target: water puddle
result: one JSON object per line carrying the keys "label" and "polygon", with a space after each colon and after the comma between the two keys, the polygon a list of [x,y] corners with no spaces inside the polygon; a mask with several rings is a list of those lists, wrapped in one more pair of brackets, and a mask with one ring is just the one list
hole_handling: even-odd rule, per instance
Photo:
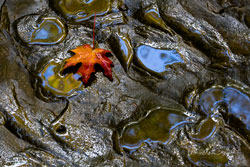
{"label": "water puddle", "polygon": [[188,157],[190,157],[190,159],[194,164],[199,165],[204,164],[202,165],[211,166],[224,166],[228,161],[228,159],[226,155],[220,154],[192,154]]}
{"label": "water puddle", "polygon": [[[134,54],[133,49],[131,45],[131,42],[129,37],[128,34],[124,34],[116,33],[111,41],[111,44],[110,44],[113,49],[114,52],[117,56],[120,62],[125,70],[126,71],[128,71],[129,68],[133,59]],[[116,41],[114,44],[113,41]]]}
{"label": "water puddle", "polygon": [[221,102],[223,102],[223,93],[221,88],[212,88],[214,89],[209,89],[203,92],[200,99],[199,104],[200,107],[202,111],[206,113],[208,115],[212,114],[212,113]]}
{"label": "water puddle", "polygon": [[119,140],[120,144],[121,147],[131,151],[134,150],[138,149],[141,145],[145,143],[149,144],[156,143],[161,143],[165,144],[167,143],[172,130],[178,126],[185,123],[186,116],[181,111],[165,108],[155,108],[157,109],[150,110],[146,116],[138,121],[139,122],[134,122],[130,123],[124,127]]}
{"label": "water puddle", "polygon": [[24,17],[19,20],[18,21],[16,26],[18,35],[23,42],[29,44],[50,45],[57,44],[63,41],[67,35],[67,30],[65,25],[63,21],[58,17],[51,14],[51,16],[32,15],[28,15]]}
{"label": "water puddle", "polygon": [[43,18],[43,19],[39,25],[38,23],[38,28],[35,29],[32,34],[31,41],[27,43],[32,44],[56,44],[62,41],[66,36],[66,30],[64,25],[59,19],[51,17],[46,17],[48,18]]}
{"label": "water puddle", "polygon": [[172,32],[167,27],[165,23],[162,19],[159,13],[158,9],[154,8],[149,8],[149,9],[145,11],[144,17],[145,21],[149,24],[154,25],[157,27],[161,28],[161,29],[170,31],[171,34]]}
{"label": "water puddle", "polygon": [[198,141],[204,141],[212,137],[215,133],[219,126],[218,127],[218,123],[215,122],[211,119],[213,118],[208,117],[207,119],[203,120],[202,121],[198,126],[198,130],[197,134],[189,136],[191,137],[191,139]]}
{"label": "water puddle", "polygon": [[161,73],[165,72],[170,70],[170,65],[172,65],[178,63],[184,63],[184,61],[182,57],[178,52],[177,50],[163,50],[154,48],[149,46],[143,45],[142,45],[138,47],[136,52],[136,56],[138,60],[140,65],[146,69],[152,72]]}
{"label": "water puddle", "polygon": [[245,124],[247,129],[250,130],[250,100],[249,96],[248,96],[242,92],[232,87],[227,87],[223,90],[224,96],[224,100],[228,106],[228,112],[236,117],[240,120]]}
{"label": "water puddle", "polygon": [[133,50],[128,37],[122,36],[121,35],[117,37],[119,37],[120,50],[121,48],[122,54],[123,59],[124,57],[124,61],[125,63],[127,68],[129,68],[130,65],[133,57]]}
{"label": "water puddle", "polygon": [[99,16],[106,14],[110,9],[111,8],[111,4],[110,0],[80,0],[82,1],[76,0],[56,0],[56,2],[54,2],[56,8],[58,8],[63,15],[69,20],[72,20],[76,22],[81,22],[86,20],[93,16],[95,16],[94,15],[96,11],[96,15]]}
{"label": "water puddle", "polygon": [[191,136],[192,139],[200,141],[203,141],[209,138],[211,138],[218,128],[220,123],[213,121],[212,117],[218,112],[222,114],[225,122],[229,125],[235,129],[240,133],[248,140],[250,139],[250,134],[249,136],[250,128],[250,96],[245,93],[241,90],[235,87],[231,86],[219,87],[221,86],[214,86],[208,89],[207,89],[200,94],[196,97],[195,101],[191,102],[191,99],[187,99],[186,103],[193,103],[193,108],[198,108],[207,115],[206,119],[201,121],[197,128],[197,134]]}
{"label": "water puddle", "polygon": [[74,73],[69,74],[64,77],[60,75],[61,68],[60,64],[58,64],[54,62],[50,62],[49,64],[45,66],[45,67],[39,74],[39,76],[42,80],[42,86],[47,90],[55,95],[60,96],[69,96],[73,94],[76,90],[81,88],[82,86],[82,82],[77,80],[81,77],[81,76],[77,74],[72,74]]}
{"label": "water puddle", "polygon": [[248,130],[250,130],[250,98],[244,93],[237,89],[233,87],[228,86],[224,88],[211,88],[206,91],[201,95],[200,104],[202,110],[207,113],[214,111],[219,105],[223,105],[226,104],[228,112],[233,115],[240,120],[245,124]]}

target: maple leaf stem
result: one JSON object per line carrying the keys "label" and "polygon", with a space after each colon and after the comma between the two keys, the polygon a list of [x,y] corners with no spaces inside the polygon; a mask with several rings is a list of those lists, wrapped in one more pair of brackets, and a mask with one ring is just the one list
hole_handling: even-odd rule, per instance
{"label": "maple leaf stem", "polygon": [[93,50],[95,47],[95,27],[96,17],[96,13],[95,11],[94,19],[93,32]]}

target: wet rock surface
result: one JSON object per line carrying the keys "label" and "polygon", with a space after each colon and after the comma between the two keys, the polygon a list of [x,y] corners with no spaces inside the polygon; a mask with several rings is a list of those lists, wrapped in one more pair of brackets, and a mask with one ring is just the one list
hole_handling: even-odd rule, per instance
{"label": "wet rock surface", "polygon": [[[250,162],[250,58],[250,10],[249,1],[196,0],[191,2],[187,0],[115,0],[111,1],[83,0],[50,0],[46,1],[34,0],[0,1],[1,8],[0,23],[0,127],[0,166],[148,166],[249,166]],[[113,82],[103,76],[102,70],[97,70],[89,85],[85,86],[78,80],[81,76],[73,73],[62,75],[61,71],[66,59],[74,55],[69,51],[81,45],[92,43],[93,16],[96,11],[96,47],[111,50],[113,54],[110,58],[113,62]]]}

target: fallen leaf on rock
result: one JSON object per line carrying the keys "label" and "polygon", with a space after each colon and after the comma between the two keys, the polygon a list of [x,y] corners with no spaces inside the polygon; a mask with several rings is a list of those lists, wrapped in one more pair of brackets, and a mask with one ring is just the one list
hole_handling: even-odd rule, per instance
{"label": "fallen leaf on rock", "polygon": [[102,67],[104,71],[104,75],[110,79],[111,81],[112,79],[112,68],[113,64],[111,60],[107,57],[104,55],[107,53],[112,53],[108,50],[102,49],[100,48],[92,49],[90,45],[86,44],[87,45],[78,46],[76,49],[70,50],[76,54],[67,60],[66,59],[66,63],[63,68],[63,71],[67,68],[74,66],[75,66],[79,63],[81,63],[81,65],[79,69],[78,68],[77,73],[80,73],[82,76],[82,80],[85,85],[87,85],[91,75],[95,70],[94,66],[97,64],[98,64]]}

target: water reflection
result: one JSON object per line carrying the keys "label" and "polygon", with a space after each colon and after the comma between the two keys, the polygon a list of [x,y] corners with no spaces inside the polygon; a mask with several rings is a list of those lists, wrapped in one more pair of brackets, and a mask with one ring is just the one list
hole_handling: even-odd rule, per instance
{"label": "water reflection", "polygon": [[126,71],[128,70],[132,61],[134,53],[133,55],[133,49],[131,45],[130,39],[129,39],[128,35],[125,35],[117,34],[119,46],[119,50],[122,52],[117,55],[119,55],[118,58],[120,60],[123,67]]}
{"label": "water reflection", "polygon": [[227,57],[233,57],[230,55],[232,55],[231,51],[227,49],[223,52],[221,53]]}
{"label": "water reflection", "polygon": [[163,108],[159,108],[152,110],[147,114],[148,115],[137,122],[135,122],[131,123],[124,127],[120,139],[120,146],[129,150],[134,150],[138,148],[144,143],[148,143],[148,144],[161,142],[162,143],[167,143],[168,141],[171,130],[184,123],[186,123],[185,118],[187,117],[180,111],[171,109]]}
{"label": "water reflection", "polygon": [[146,10],[144,17],[144,18],[149,24],[154,25],[161,28],[165,30],[169,30],[168,29],[161,17],[158,10],[154,8],[149,8],[151,9]]}
{"label": "water reflection", "polygon": [[102,15],[106,13],[110,10],[111,3],[110,0],[80,0],[82,1],[76,0],[57,0],[53,3],[55,3],[56,8],[58,8],[67,19],[72,20],[72,19],[77,22],[80,22],[88,19],[93,16],[95,16],[94,15],[96,11],[96,15]]}
{"label": "water reflection", "polygon": [[211,119],[213,118],[208,117],[208,118],[202,121],[198,126],[198,133],[194,135],[190,136],[193,140],[200,141],[204,141],[208,139],[213,136],[218,128],[218,124]]}
{"label": "water reflection", "polygon": [[228,86],[224,88],[211,88],[206,91],[202,93],[201,98],[199,103],[203,112],[209,113],[213,112],[218,106],[222,104],[226,104],[227,106],[228,112],[236,117],[242,121],[246,126],[249,131],[250,129],[250,100],[249,96],[248,96],[239,90],[235,88]]}
{"label": "water reflection", "polygon": [[210,115],[216,108],[222,101],[223,103],[223,93],[221,89],[222,88],[214,88],[212,89],[207,90],[203,93],[202,93],[199,103],[201,110],[207,114],[208,115]]}
{"label": "water reflection", "polygon": [[198,35],[205,35],[205,32],[202,31],[195,28],[190,28],[189,30],[194,33]]}
{"label": "water reflection", "polygon": [[226,155],[220,154],[192,154],[189,156],[191,161],[197,165],[202,164],[206,166],[224,166],[228,161],[228,159]]}
{"label": "water reflection", "polygon": [[136,54],[142,66],[143,66],[147,69],[154,72],[161,73],[169,70],[167,67],[170,65],[177,63],[184,63],[184,61],[181,56],[177,51],[178,50],[163,50],[150,47],[150,46],[143,45],[139,47],[138,46]]}
{"label": "water reflection", "polygon": [[128,57],[129,52],[128,47],[128,40],[126,38],[119,36],[119,41],[121,48],[122,51],[125,56]]}
{"label": "water reflection", "polygon": [[38,28],[33,31],[31,39],[32,40],[28,43],[31,44],[55,44],[61,42],[66,36],[66,32],[64,24],[58,19],[56,18],[44,18],[40,24],[39,23]]}
{"label": "water reflection", "polygon": [[232,114],[242,121],[246,126],[249,131],[250,129],[250,100],[249,96],[234,88],[230,87],[226,87],[223,92],[224,94],[224,101],[227,103],[229,112],[230,113]]}
{"label": "water reflection", "polygon": [[42,79],[42,86],[47,90],[55,95],[62,96],[71,96],[74,91],[82,86],[82,82],[77,80],[81,77],[81,76],[77,74],[69,74],[65,77],[63,77],[59,75],[60,69],[60,65],[56,63],[52,62],[50,62],[41,72],[39,75]]}

